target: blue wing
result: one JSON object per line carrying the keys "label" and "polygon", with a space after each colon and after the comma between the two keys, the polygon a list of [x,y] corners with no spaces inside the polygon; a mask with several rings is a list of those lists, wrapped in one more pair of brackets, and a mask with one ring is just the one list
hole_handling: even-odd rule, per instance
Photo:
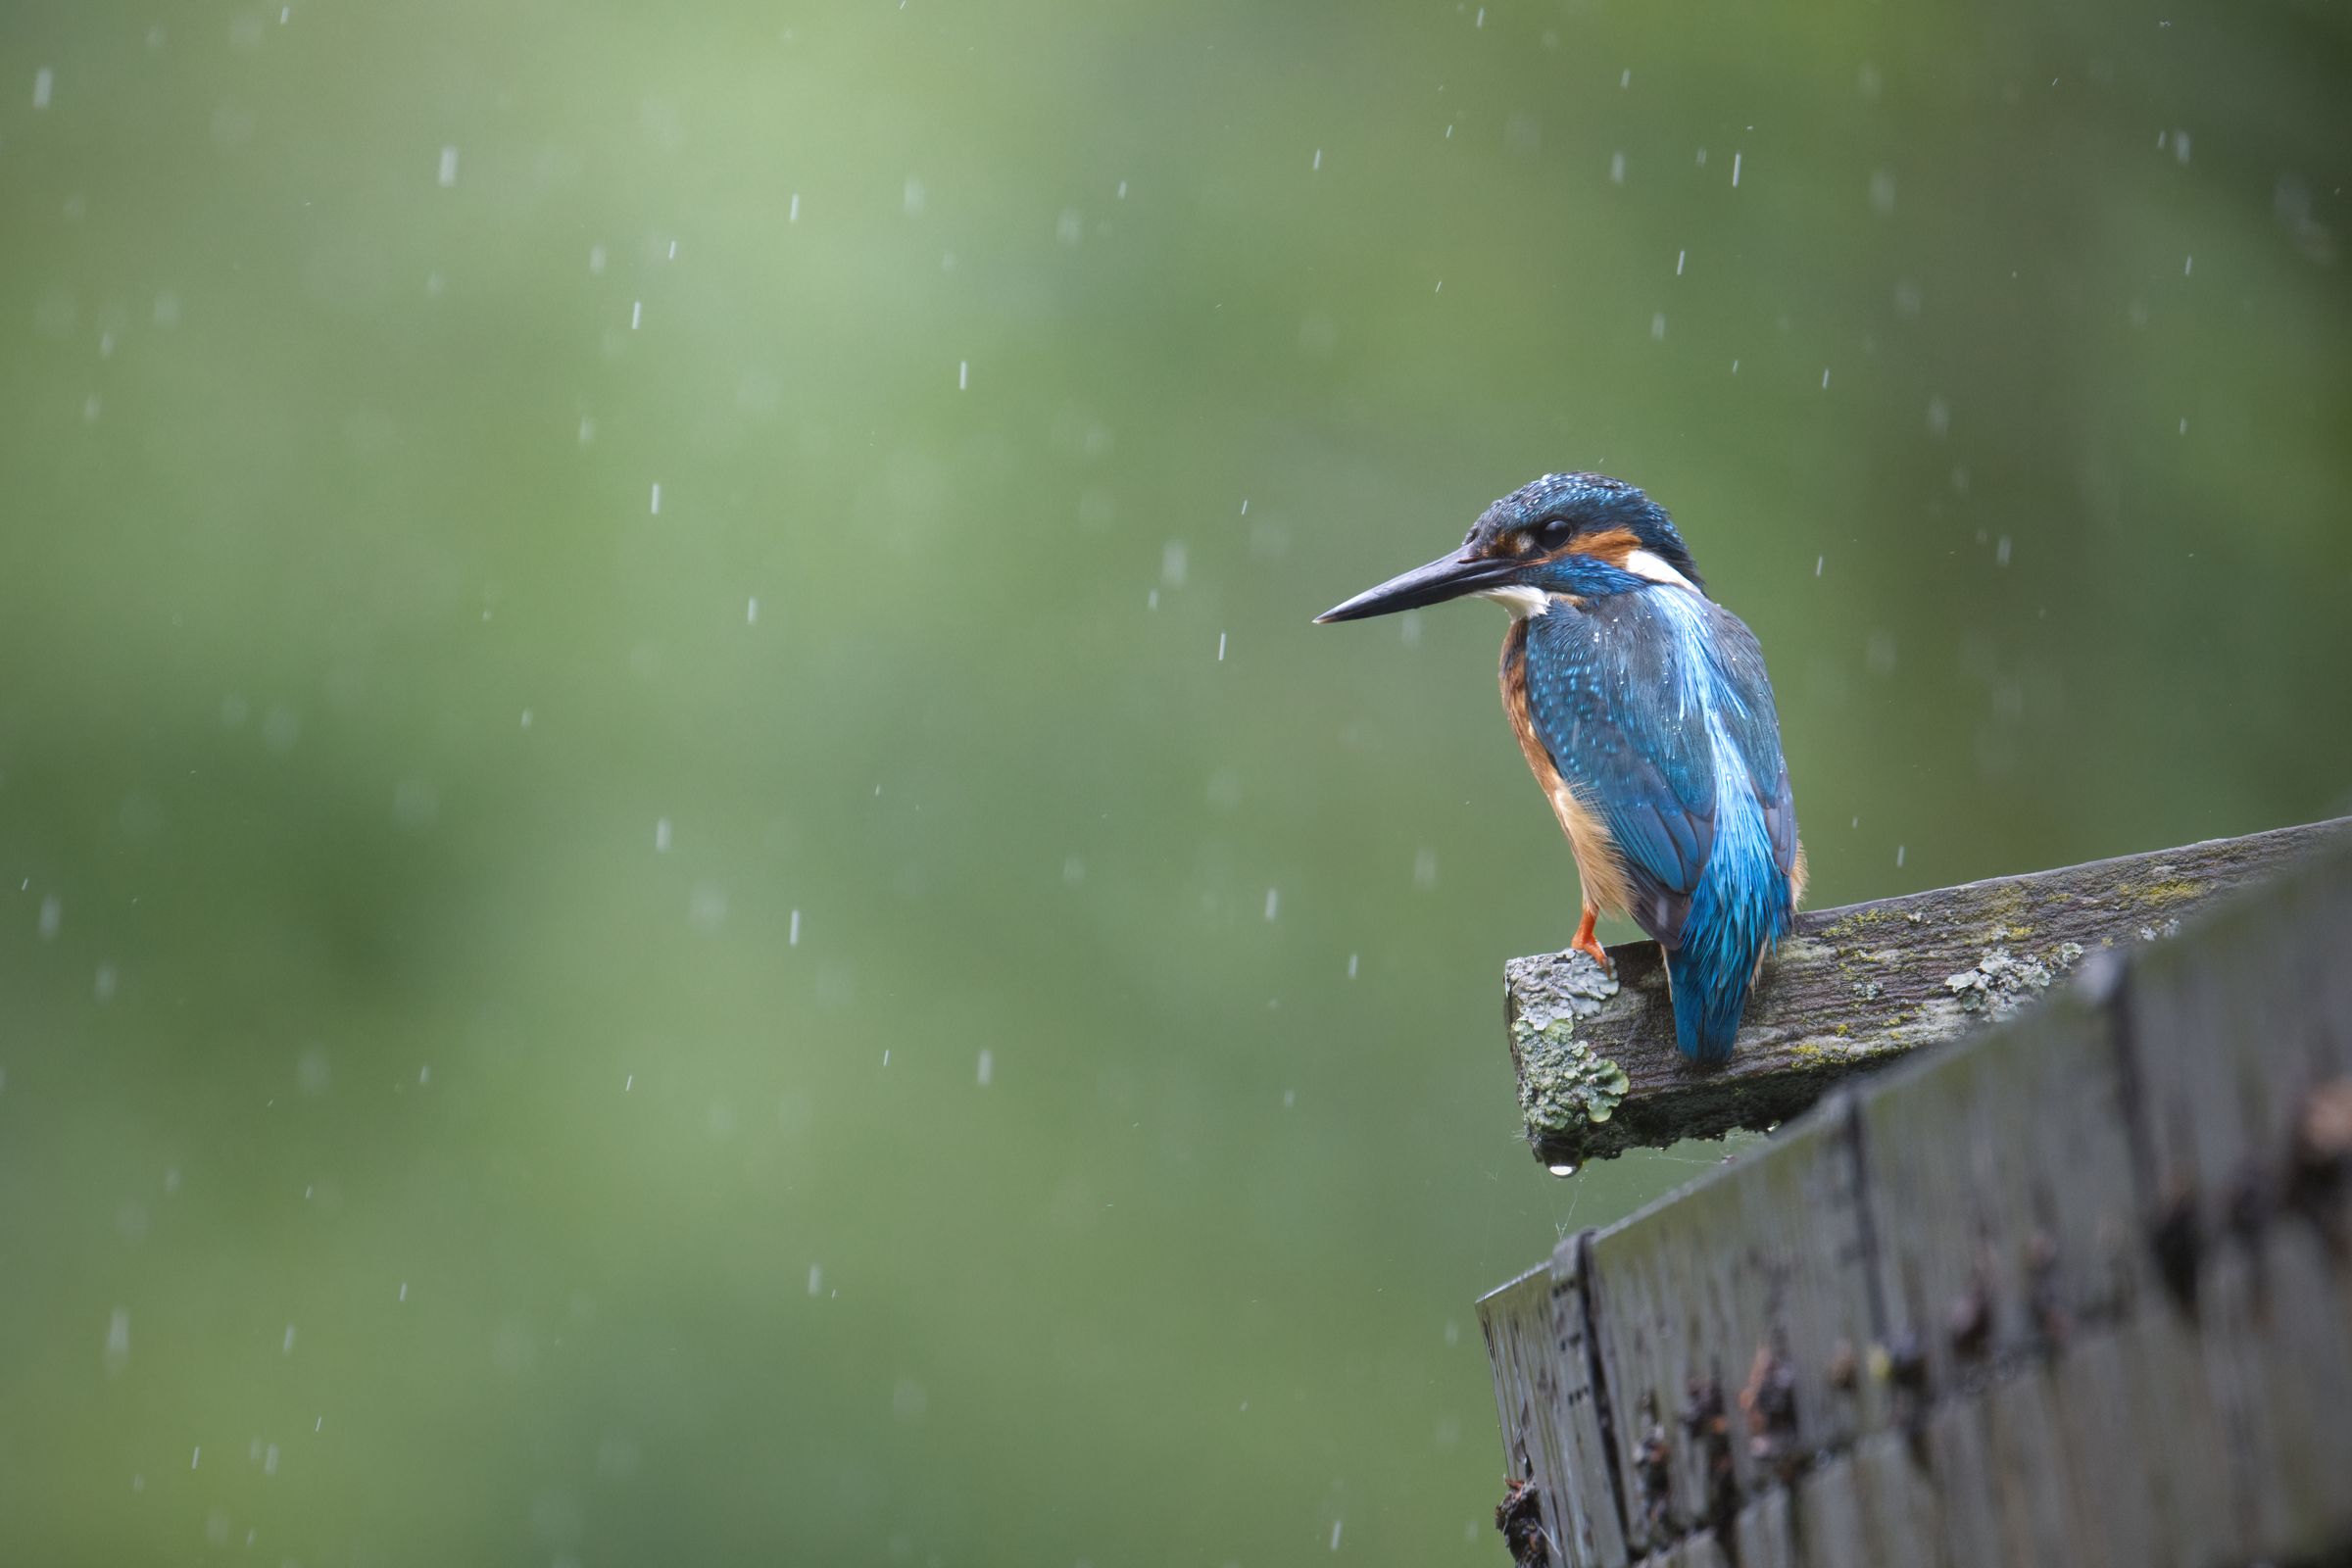
{"label": "blue wing", "polygon": [[1730,612],[1687,590],[1661,585],[1599,597],[1533,618],[1528,629],[1526,681],[1531,723],[1565,783],[1607,824],[1634,894],[1635,922],[1670,950],[1677,946],[1715,841],[1720,774],[1708,710],[1738,758],[1764,818],[1775,859],[1787,873],[1795,857],[1795,827],[1769,684],[1753,635]]}
{"label": "blue wing", "polygon": [[1751,789],[1764,814],[1774,858],[1782,873],[1796,881],[1798,849],[1797,827],[1773,695],[1760,647],[1750,629],[1735,615],[1709,601],[1706,606],[1711,628],[1707,643],[1721,717],[1728,737],[1740,754]]}

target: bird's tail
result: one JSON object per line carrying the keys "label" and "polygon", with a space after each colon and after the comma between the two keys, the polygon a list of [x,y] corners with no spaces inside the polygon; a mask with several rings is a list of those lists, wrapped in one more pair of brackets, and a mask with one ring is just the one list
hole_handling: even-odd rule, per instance
{"label": "bird's tail", "polygon": [[1775,860],[1758,811],[1719,815],[1717,837],[1676,948],[1666,956],[1680,1053],[1690,1060],[1712,1063],[1728,1059],[1760,960],[1786,931],[1792,912],[1791,888]]}

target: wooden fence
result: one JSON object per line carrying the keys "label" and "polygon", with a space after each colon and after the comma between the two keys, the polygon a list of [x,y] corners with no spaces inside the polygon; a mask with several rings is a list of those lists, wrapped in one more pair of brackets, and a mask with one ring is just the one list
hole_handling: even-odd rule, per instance
{"label": "wooden fence", "polygon": [[2352,1563],[2352,844],[2337,836],[2278,880],[2221,902],[2176,939],[2088,952],[2070,982],[2016,1019],[1839,1087],[1762,1148],[1622,1223],[1566,1239],[1547,1262],[1481,1302],[1511,1479],[1498,1520],[1520,1563],[1672,1568],[1990,1568],[2038,1563],[2192,1568]]}

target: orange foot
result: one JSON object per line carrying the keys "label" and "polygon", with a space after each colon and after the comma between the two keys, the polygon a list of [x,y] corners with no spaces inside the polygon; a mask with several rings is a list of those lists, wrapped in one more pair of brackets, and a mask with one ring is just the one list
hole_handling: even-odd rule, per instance
{"label": "orange foot", "polygon": [[1597,941],[1595,934],[1596,909],[1589,904],[1584,906],[1579,927],[1571,944],[1571,950],[1585,954],[1592,958],[1607,972],[1613,974],[1613,962]]}

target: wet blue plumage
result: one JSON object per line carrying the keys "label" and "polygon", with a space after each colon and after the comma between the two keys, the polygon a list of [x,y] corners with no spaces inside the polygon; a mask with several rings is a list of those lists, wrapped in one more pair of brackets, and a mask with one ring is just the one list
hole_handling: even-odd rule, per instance
{"label": "wet blue plumage", "polygon": [[1321,621],[1359,619],[1475,594],[1499,600],[1520,618],[1504,644],[1503,698],[1526,755],[1576,850],[1586,902],[1575,946],[1598,957],[1594,914],[1621,907],[1665,950],[1681,1052],[1696,1061],[1719,1061],[1729,1054],[1759,961],[1789,927],[1804,876],[1792,802],[1763,656],[1747,626],[1707,597],[1689,550],[1666,513],[1638,488],[1601,474],[1548,474],[1487,507],[1456,553],[1401,574],[1326,612]]}
{"label": "wet blue plumage", "polygon": [[1527,574],[1531,585],[1581,600],[1581,608],[1562,602],[1530,621],[1525,640],[1525,682],[1535,734],[1569,787],[1607,826],[1632,886],[1631,916],[1666,950],[1681,1051],[1692,1059],[1712,1061],[1728,1056],[1759,957],[1785,933],[1792,916],[1795,823],[1769,683],[1753,634],[1732,614],[1691,588],[1650,581],[1591,557],[1573,554]]}

